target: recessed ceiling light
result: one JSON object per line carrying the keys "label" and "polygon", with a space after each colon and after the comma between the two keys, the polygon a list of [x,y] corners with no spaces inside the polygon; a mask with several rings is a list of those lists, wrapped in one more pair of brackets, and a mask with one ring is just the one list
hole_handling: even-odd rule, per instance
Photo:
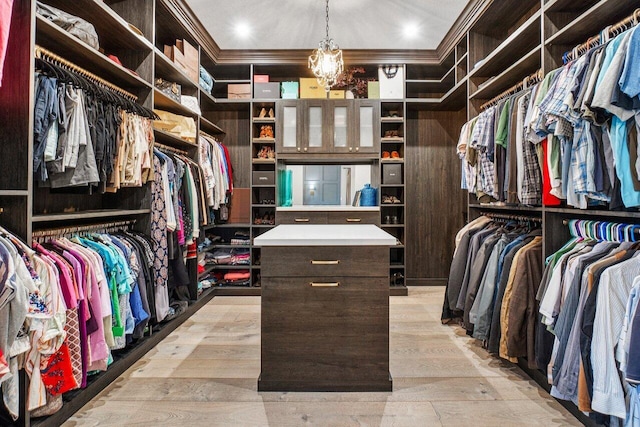
{"label": "recessed ceiling light", "polygon": [[404,26],[403,30],[403,34],[405,38],[410,39],[412,39],[417,38],[420,32],[420,28],[418,24],[416,23],[408,23]]}
{"label": "recessed ceiling light", "polygon": [[250,37],[252,30],[251,26],[246,22],[244,21],[239,21],[235,26],[235,33],[237,37],[245,39],[246,38]]}

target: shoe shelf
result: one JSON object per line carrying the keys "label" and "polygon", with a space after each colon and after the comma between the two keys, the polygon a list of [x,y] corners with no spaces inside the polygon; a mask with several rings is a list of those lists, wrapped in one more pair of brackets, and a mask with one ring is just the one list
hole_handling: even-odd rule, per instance
{"label": "shoe shelf", "polygon": [[[381,101],[380,133],[381,137],[380,142],[379,174],[380,178],[379,194],[380,218],[380,227],[395,237],[400,242],[404,240],[405,227],[404,223],[405,213],[404,195],[405,171],[404,165],[405,142],[405,126],[406,108],[405,103],[401,103],[389,101]],[[407,295],[407,289],[404,285],[404,276],[402,276],[402,284],[398,287],[394,275],[404,274],[405,250],[404,245],[397,245],[390,248],[390,262],[389,266],[390,288],[391,295]],[[391,169],[397,171],[399,166],[401,173],[400,184],[384,184]]]}

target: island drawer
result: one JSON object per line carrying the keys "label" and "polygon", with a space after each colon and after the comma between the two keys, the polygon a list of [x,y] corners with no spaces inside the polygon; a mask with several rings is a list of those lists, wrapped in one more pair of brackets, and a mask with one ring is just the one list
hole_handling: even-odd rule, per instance
{"label": "island drawer", "polygon": [[379,211],[329,211],[327,215],[328,224],[369,224],[380,225],[380,215]]}
{"label": "island drawer", "polygon": [[263,263],[261,270],[262,277],[307,277],[311,280],[320,277],[338,276],[353,277],[388,277],[388,264],[389,248],[384,246],[331,246],[293,247],[267,246],[262,248],[262,259],[269,259],[268,263]]}

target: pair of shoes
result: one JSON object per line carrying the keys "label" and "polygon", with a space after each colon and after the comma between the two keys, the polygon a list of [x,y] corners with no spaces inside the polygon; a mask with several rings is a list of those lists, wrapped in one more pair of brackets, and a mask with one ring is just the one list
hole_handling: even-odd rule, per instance
{"label": "pair of shoes", "polygon": [[404,276],[401,272],[397,272],[390,276],[390,285],[393,286],[403,286],[404,284]]}
{"label": "pair of shoes", "polygon": [[258,118],[263,118],[267,116],[267,114],[269,118],[273,118],[275,117],[273,108],[269,108],[268,113],[267,110],[264,108],[263,107],[260,111]]}
{"label": "pair of shoes", "polygon": [[397,130],[387,130],[386,132],[385,130],[384,136],[385,138],[398,137],[399,135],[399,131]]}
{"label": "pair of shoes", "polygon": [[388,110],[388,116],[386,117],[398,117],[398,111],[396,110],[390,110],[389,112]]}
{"label": "pair of shoes", "polygon": [[399,159],[400,157],[398,151],[394,151],[396,150],[390,152],[388,151],[383,151],[382,154],[382,159],[388,159],[390,158],[395,159]]}
{"label": "pair of shoes", "polygon": [[384,224],[398,224],[398,218],[396,215],[390,216],[388,215],[384,217],[383,225]]}
{"label": "pair of shoes", "polygon": [[274,225],[275,223],[275,215],[273,211],[269,212],[267,212],[261,217],[258,213],[254,218],[254,224],[259,225]]}
{"label": "pair of shoes", "polygon": [[383,195],[382,198],[382,203],[385,204],[400,204],[402,203],[400,199],[393,195]]}
{"label": "pair of shoes", "polygon": [[273,148],[269,146],[262,146],[260,150],[257,154],[257,158],[262,159],[275,159],[275,152]]}
{"label": "pair of shoes", "polygon": [[265,125],[261,126],[259,138],[274,138],[273,127],[270,125]]}
{"label": "pair of shoes", "polygon": [[262,199],[261,202],[261,204],[265,204],[266,205],[271,204],[275,204],[275,201],[272,199]]}

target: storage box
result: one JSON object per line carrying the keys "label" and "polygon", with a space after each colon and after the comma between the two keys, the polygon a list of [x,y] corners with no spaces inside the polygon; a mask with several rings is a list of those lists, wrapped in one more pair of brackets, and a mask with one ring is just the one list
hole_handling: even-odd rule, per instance
{"label": "storage box", "polygon": [[323,99],[327,99],[327,93],[324,87],[320,86],[316,78],[300,78],[300,99],[309,99],[311,98],[316,99],[318,98]]}
{"label": "storage box", "polygon": [[380,99],[404,99],[404,68],[401,66],[386,65],[388,66],[380,66],[378,70]]}
{"label": "storage box", "polygon": [[252,181],[253,185],[275,185],[275,175],[274,171],[252,171]]}
{"label": "storage box", "polygon": [[234,188],[229,209],[229,216],[228,223],[246,224],[251,222],[250,217],[250,195],[251,197],[250,189],[246,188]]}
{"label": "storage box", "polygon": [[256,74],[255,76],[254,74],[254,83],[268,83],[269,81],[269,75],[260,75]]}
{"label": "storage box", "polygon": [[344,99],[345,97],[345,91],[343,90],[330,90],[329,95],[329,99]]}
{"label": "storage box", "polygon": [[380,99],[380,83],[377,81],[369,81],[367,86],[368,94],[368,99]]}
{"label": "storage box", "polygon": [[298,99],[298,93],[299,83],[291,81],[281,82],[281,99]]}
{"label": "storage box", "polygon": [[190,43],[183,39],[177,39],[176,42],[176,46],[181,52],[183,54],[184,62],[183,66],[186,70],[186,74],[194,81],[198,81],[199,75],[199,56],[198,49],[190,44]]}
{"label": "storage box", "polygon": [[402,164],[382,164],[382,184],[388,185],[391,184],[395,184],[402,185]]}
{"label": "storage box", "polygon": [[227,88],[228,95],[228,99],[251,99],[251,84],[229,84]]}
{"label": "storage box", "polygon": [[280,82],[271,82],[269,83],[254,83],[254,99],[280,99]]}

